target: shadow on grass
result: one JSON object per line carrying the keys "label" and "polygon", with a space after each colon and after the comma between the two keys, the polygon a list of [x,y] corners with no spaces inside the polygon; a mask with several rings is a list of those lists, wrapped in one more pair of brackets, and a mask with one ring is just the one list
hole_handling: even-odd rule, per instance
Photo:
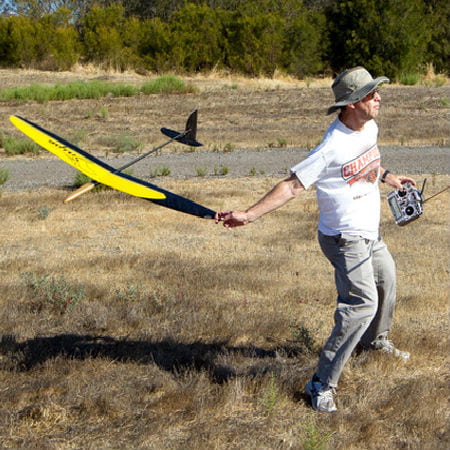
{"label": "shadow on grass", "polygon": [[[162,369],[174,373],[178,373],[189,370],[205,371],[210,374],[211,380],[217,383],[222,383],[237,376],[255,376],[281,371],[282,361],[291,358],[301,359],[309,352],[300,346],[294,345],[281,346],[273,349],[265,349],[254,346],[229,346],[225,342],[205,343],[200,342],[186,343],[177,342],[169,338],[157,341],[147,340],[133,340],[103,336],[68,334],[61,334],[56,336],[46,337],[38,337],[21,342],[17,341],[15,337],[10,335],[2,336],[0,342],[0,355],[6,356],[9,361],[9,370],[28,371],[50,359],[62,356],[69,359],[107,358],[115,361],[134,362],[141,364],[155,364]],[[216,358],[228,358],[234,356],[241,358],[249,358],[250,363],[243,372],[228,364],[217,363]]]}

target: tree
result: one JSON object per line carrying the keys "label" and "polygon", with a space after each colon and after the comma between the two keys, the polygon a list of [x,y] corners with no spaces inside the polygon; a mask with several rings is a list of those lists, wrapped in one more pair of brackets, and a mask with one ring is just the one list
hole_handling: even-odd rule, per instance
{"label": "tree", "polygon": [[330,49],[329,58],[333,69],[338,72],[348,67],[359,65],[363,65],[375,74],[384,74],[397,80],[403,73],[417,72],[421,69],[426,61],[426,52],[427,46],[431,39],[430,23],[426,14],[422,0],[410,0],[406,3],[402,0],[337,0],[327,10],[330,38]]}
{"label": "tree", "polygon": [[118,5],[105,8],[93,7],[83,18],[81,23],[82,37],[82,41],[84,48],[84,54],[87,60],[102,65],[106,68],[111,68],[117,70],[123,70],[130,66],[128,59],[132,53],[126,49],[125,40],[130,34],[127,29],[128,24],[125,15],[123,5]]}
{"label": "tree", "polygon": [[172,34],[169,23],[168,24],[157,17],[143,21],[141,29],[142,33],[137,52],[145,69],[158,72],[163,72],[172,69],[171,54],[173,45]]}
{"label": "tree", "polygon": [[200,5],[188,4],[184,8],[180,9],[173,14],[170,24],[173,39],[172,58],[175,68],[190,72],[194,72],[211,69],[222,62],[223,52],[222,52],[224,45],[220,10],[214,10],[205,5]]}
{"label": "tree", "polygon": [[271,13],[262,13],[254,15],[243,15],[239,13],[233,13],[227,22],[224,31],[227,42],[227,47],[224,56],[225,63],[230,69],[250,75],[254,76],[265,75],[272,76],[276,69],[281,67],[283,63],[283,36],[285,21],[278,15]]}
{"label": "tree", "polygon": [[450,75],[450,2],[447,0],[430,0],[427,2],[428,14],[430,15],[431,23],[431,28],[432,38],[428,44],[427,51],[428,54],[436,72]]}
{"label": "tree", "polygon": [[299,77],[303,77],[322,73],[326,67],[325,58],[328,44],[328,40],[326,36],[326,22],[324,14],[317,10],[308,10],[305,8],[290,19],[286,25],[285,34],[285,50],[287,59],[285,65],[289,72]]}
{"label": "tree", "polygon": [[83,15],[90,9],[94,0],[16,0],[9,2],[14,4],[14,10],[17,14],[38,19],[46,15],[52,14],[61,9],[65,9],[70,12],[71,22],[77,23]]}

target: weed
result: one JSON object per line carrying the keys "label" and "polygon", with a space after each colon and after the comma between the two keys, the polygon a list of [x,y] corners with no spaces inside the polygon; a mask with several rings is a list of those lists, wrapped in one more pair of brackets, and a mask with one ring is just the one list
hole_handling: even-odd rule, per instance
{"label": "weed", "polygon": [[87,82],[79,81],[66,84],[60,84],[53,86],[47,86],[35,84],[25,87],[8,88],[0,90],[0,101],[9,101],[14,100],[21,103],[30,100],[42,103],[57,100],[84,99],[97,99],[108,96],[121,97],[129,97],[134,96],[141,92],[145,94],[176,93],[186,93],[197,92],[195,87],[172,75],[165,75],[146,83],[140,88],[119,83],[106,83],[96,80]]}
{"label": "weed", "polygon": [[268,143],[268,147],[271,148],[283,148],[287,146],[287,139],[283,138],[277,138],[277,141]]}
{"label": "weed", "polygon": [[441,102],[441,105],[446,107],[450,106],[450,100],[447,98],[442,98],[440,102]]}
{"label": "weed", "polygon": [[281,148],[283,148],[287,146],[287,139],[283,138],[277,138],[278,147]]}
{"label": "weed", "polygon": [[327,448],[327,444],[333,432],[327,432],[325,433],[319,428],[317,426],[311,418],[303,427],[303,431],[305,435],[303,442],[303,450],[324,450]]}
{"label": "weed", "polygon": [[141,286],[137,284],[127,284],[124,288],[120,288],[115,291],[116,296],[119,301],[128,302],[138,301],[142,300],[145,296],[145,292]]}
{"label": "weed", "polygon": [[151,94],[159,94],[163,93],[167,94],[174,93],[189,93],[196,92],[196,89],[193,85],[187,84],[184,81],[177,77],[172,75],[163,75],[163,76],[147,82],[140,88],[141,92],[148,95]]}
{"label": "weed", "polygon": [[87,132],[84,130],[80,130],[76,129],[78,130],[73,130],[69,135],[67,139],[67,140],[76,145],[77,145],[81,142],[85,141],[87,137]]}
{"label": "weed", "polygon": [[109,117],[109,111],[107,107],[101,107],[99,111],[100,116],[105,119]]}
{"label": "weed", "polygon": [[38,217],[40,220],[44,220],[49,216],[50,212],[50,208],[46,207],[48,206],[43,206],[38,209]]}
{"label": "weed", "polygon": [[434,86],[437,87],[441,87],[445,85],[446,83],[446,77],[441,75],[437,75],[434,80]]}
{"label": "weed", "polygon": [[5,150],[6,154],[10,155],[10,156],[29,153],[34,154],[38,154],[40,151],[40,147],[36,144],[28,139],[18,139],[12,136],[5,136],[0,133],[0,144]]}
{"label": "weed", "polygon": [[262,175],[266,174],[265,173],[264,169],[260,169],[258,170],[254,167],[252,167],[249,172],[249,176],[256,176],[257,174]]}
{"label": "weed", "polygon": [[226,153],[228,153],[233,152],[236,148],[236,146],[234,144],[230,143],[226,143],[223,148],[223,152]]}
{"label": "weed", "polygon": [[207,172],[207,169],[202,167],[198,167],[197,166],[196,171],[198,177],[202,177],[206,176]]}
{"label": "weed", "polygon": [[112,151],[116,153],[123,153],[137,151],[141,150],[143,148],[143,144],[138,141],[132,137],[120,134],[118,135],[102,138],[100,143],[109,147],[111,147]]}
{"label": "weed", "polygon": [[158,167],[150,171],[150,177],[153,178],[160,176],[168,176],[172,173],[171,172],[170,168],[166,167]]}
{"label": "weed", "polygon": [[8,180],[10,175],[9,170],[8,168],[4,167],[0,167],[0,185],[1,185],[5,184]]}
{"label": "weed", "polygon": [[401,84],[410,86],[415,85],[420,81],[420,75],[417,73],[403,73],[400,78],[400,82]]}
{"label": "weed", "polygon": [[33,297],[32,300],[38,311],[48,307],[55,312],[61,314],[65,313],[68,309],[72,308],[85,297],[84,289],[80,287],[74,286],[67,282],[62,275],[58,278],[47,274],[39,277],[35,274],[27,272],[22,277],[27,288],[31,289]]}
{"label": "weed", "polygon": [[214,170],[214,175],[217,176],[226,176],[229,172],[229,168],[226,166],[221,166],[219,167],[215,167]]}
{"label": "weed", "polygon": [[[80,172],[77,172],[74,179],[73,186],[74,188],[78,188],[84,185],[93,181],[91,178],[84,174]],[[93,188],[93,192],[97,192],[106,190],[110,189],[109,187],[103,184],[99,183]]]}
{"label": "weed", "polygon": [[273,414],[279,401],[279,391],[273,371],[270,375],[269,383],[264,391],[260,403],[263,407],[267,415],[269,416]]}
{"label": "weed", "polygon": [[292,336],[292,340],[296,343],[302,346],[304,352],[310,354],[314,352],[315,346],[313,335],[309,329],[301,322],[295,322],[289,326]]}
{"label": "weed", "polygon": [[127,97],[135,95],[138,91],[135,87],[121,84],[105,83],[95,80],[88,82],[78,81],[66,84],[60,84],[53,86],[47,86],[36,84],[25,87],[9,88],[0,91],[0,101],[7,101],[14,100],[21,102],[32,100],[42,103],[58,100],[83,99],[96,99],[110,95],[118,97]]}
{"label": "weed", "polygon": [[160,170],[160,175],[163,176],[168,176],[172,173],[171,172],[170,168],[166,167],[162,167]]}

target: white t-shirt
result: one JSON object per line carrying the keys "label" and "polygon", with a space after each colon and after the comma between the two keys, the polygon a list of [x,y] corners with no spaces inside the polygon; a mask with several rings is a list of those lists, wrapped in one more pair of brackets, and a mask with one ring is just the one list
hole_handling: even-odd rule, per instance
{"label": "white t-shirt", "polygon": [[362,131],[358,132],[349,129],[337,118],[330,126],[320,144],[310,152],[305,160],[290,169],[296,175],[306,189],[315,183],[320,215],[318,228],[323,234],[332,236],[342,234],[361,237],[374,240],[378,238],[380,215],[380,197],[378,184],[380,161],[380,155],[377,145],[378,128],[374,120],[367,122]]}

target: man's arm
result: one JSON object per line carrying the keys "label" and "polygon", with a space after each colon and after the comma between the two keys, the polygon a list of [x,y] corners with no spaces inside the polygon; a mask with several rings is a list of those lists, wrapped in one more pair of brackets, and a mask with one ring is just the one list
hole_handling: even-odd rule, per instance
{"label": "man's arm", "polygon": [[290,177],[280,182],[270,191],[255,204],[245,211],[234,210],[226,210],[220,211],[215,215],[216,223],[223,222],[224,226],[229,229],[247,224],[255,221],[264,215],[279,208],[295,197],[305,188],[294,173]]}
{"label": "man's arm", "polygon": [[393,188],[402,190],[403,188],[403,184],[407,182],[411,182],[415,187],[416,183],[415,180],[411,178],[406,176],[393,174],[382,167],[380,167],[380,179],[390,186],[394,187]]}

